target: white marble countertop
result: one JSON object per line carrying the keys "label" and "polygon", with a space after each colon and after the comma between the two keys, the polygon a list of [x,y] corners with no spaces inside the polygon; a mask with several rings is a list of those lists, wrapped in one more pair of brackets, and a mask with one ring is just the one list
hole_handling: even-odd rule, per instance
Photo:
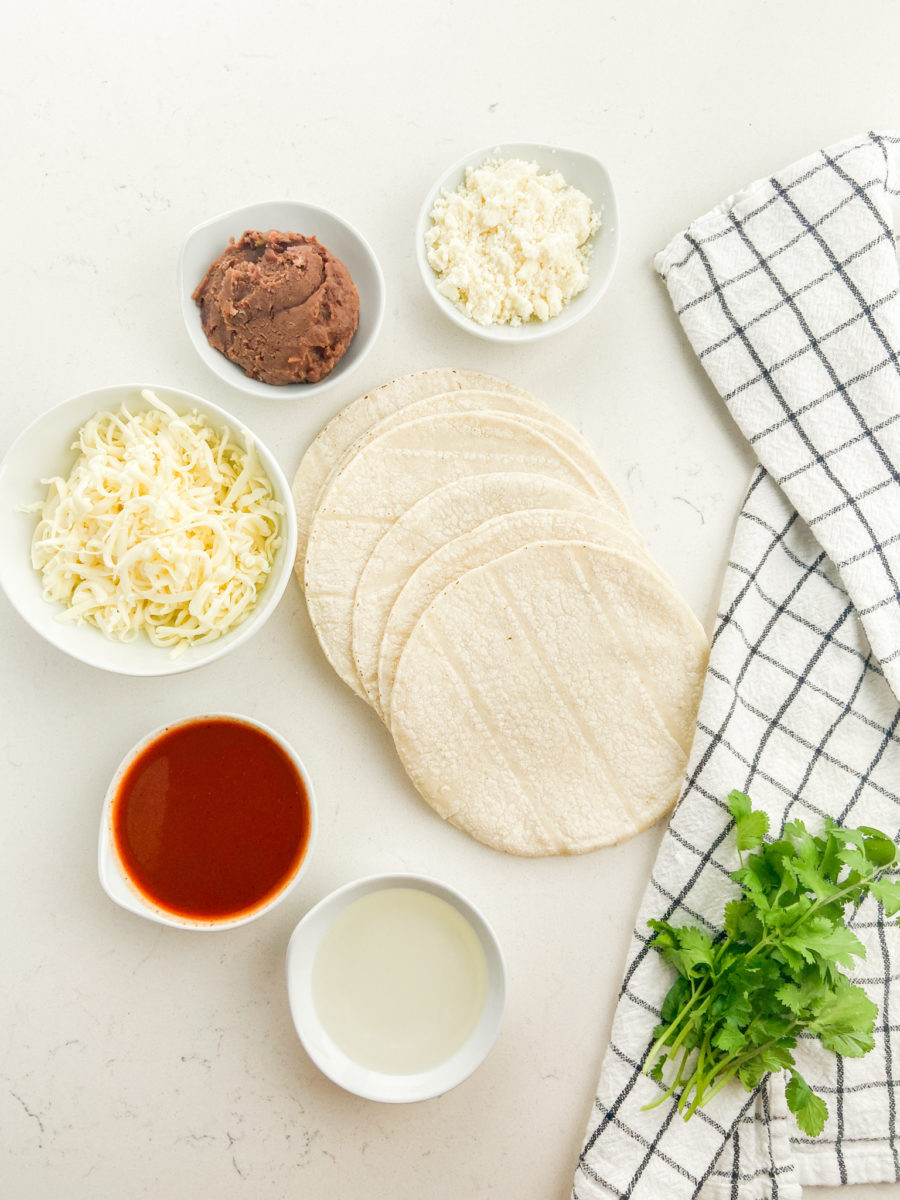
{"label": "white marble countertop", "polygon": [[[4,135],[4,371],[0,454],[36,413],[77,392],[124,380],[179,385],[234,410],[267,440],[290,475],[315,431],[345,402],[395,375],[435,365],[467,366],[505,376],[539,395],[582,430],[622,494],[651,549],[710,629],[731,531],[753,461],[682,337],[651,259],[678,229],[735,190],[810,151],[862,130],[895,125],[900,8],[885,0],[848,10],[837,2],[633,4],[391,0],[356,11],[319,3],[110,5],[88,0],[79,5],[19,6],[5,24],[0,79]],[[219,663],[171,680],[131,680],[91,671],[43,644],[2,598],[0,921],[0,1195],[9,1200],[121,1200],[126,1197],[370,1200],[566,1200],[607,1037],[633,919],[662,830],[658,827],[621,848],[569,860],[523,861],[494,853],[439,822],[414,794],[377,719],[333,675],[315,641],[296,584],[256,639]],[[334,887],[364,873],[406,869],[438,875],[470,896],[492,921],[507,954],[510,999],[501,1036],[484,1066],[451,1094],[416,1106],[381,1106],[346,1095],[317,1072],[294,1037],[283,983],[284,946],[301,913]],[[318,787],[321,824],[314,864],[291,899],[266,918],[232,932],[195,936],[144,922],[109,903],[96,878],[96,835],[104,788],[121,755],[146,731],[170,719],[210,710],[240,711],[273,725],[298,747]],[[592,150],[606,162],[617,185],[624,242],[614,284],[590,319],[556,338],[519,348],[493,347],[453,327],[426,298],[414,262],[412,231],[421,197],[446,164],[478,146],[520,138]],[[285,196],[333,207],[363,231],[381,259],[389,292],[386,319],[374,351],[354,376],[308,404],[247,398],[212,377],[193,352],[179,318],[174,272],[181,238],[197,221],[240,204]],[[846,1195],[899,1194],[891,1188],[847,1189]]]}

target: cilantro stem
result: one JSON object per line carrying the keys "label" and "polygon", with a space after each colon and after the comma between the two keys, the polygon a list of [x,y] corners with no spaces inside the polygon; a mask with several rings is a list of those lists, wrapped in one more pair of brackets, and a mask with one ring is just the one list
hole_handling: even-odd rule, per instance
{"label": "cilantro stem", "polygon": [[[697,1107],[704,1105],[729,1082],[745,1063],[760,1055],[791,1034],[793,1030],[800,1022],[796,1017],[777,1037],[759,1045],[755,1045],[738,1054],[733,1054],[715,1063],[712,1070],[694,1084],[695,1098],[684,1118],[688,1120]],[[689,1092],[691,1080],[684,1091]]]}
{"label": "cilantro stem", "polygon": [[848,896],[862,888],[867,888],[870,883],[874,881],[881,872],[876,873],[872,871],[869,875],[862,877],[852,884],[847,884],[838,891],[829,896],[818,899],[812,906],[796,923],[789,931],[789,935],[794,933],[800,926],[819,910],[837,901],[843,896]]}
{"label": "cilantro stem", "polygon": [[643,1107],[644,1110],[650,1110],[657,1107],[671,1097],[677,1090],[681,1084],[681,1080],[687,1065],[691,1051],[684,1048],[674,1080],[668,1088],[659,1098]]}
{"label": "cilantro stem", "polygon": [[706,1086],[695,1085],[695,1097],[684,1116],[685,1121],[689,1120],[699,1106],[704,1105],[734,1078],[740,1068],[738,1063],[733,1063],[731,1066],[713,1076],[715,1082],[707,1091],[708,1081],[703,1081]]}
{"label": "cilantro stem", "polygon": [[[684,1005],[675,1018],[667,1025],[665,1030],[650,1048],[643,1069],[644,1073],[648,1073],[662,1050],[666,1045],[673,1032],[691,1012],[697,1002],[706,995],[706,1003],[710,997],[704,988],[696,989],[688,1002]],[[668,1056],[672,1054],[682,1042],[690,1027],[686,1025],[676,1041],[669,1046]]]}

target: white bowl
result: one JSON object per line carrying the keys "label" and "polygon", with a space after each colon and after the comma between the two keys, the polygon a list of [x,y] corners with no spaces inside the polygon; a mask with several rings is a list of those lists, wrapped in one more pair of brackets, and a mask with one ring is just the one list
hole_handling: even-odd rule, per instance
{"label": "white bowl", "polygon": [[[415,231],[417,261],[427,291],[442,312],[459,327],[486,340],[509,343],[522,343],[550,336],[569,328],[582,319],[595,307],[611,281],[618,255],[619,239],[618,211],[612,181],[606,168],[596,157],[583,152],[537,143],[522,142],[491,145],[470,153],[450,166],[433,184],[421,207]],[[425,235],[431,224],[431,212],[442,191],[454,192],[463,182],[465,170],[495,158],[518,159],[536,163],[542,171],[560,171],[567,183],[587,194],[601,219],[601,228],[595,236],[593,249],[589,262],[589,281],[586,289],[569,301],[558,315],[543,321],[532,319],[518,326],[499,324],[481,325],[436,290],[439,278],[426,259]]]}
{"label": "white bowl", "polygon": [[[193,228],[185,239],[178,264],[178,287],[185,326],[195,349],[209,368],[227,384],[257,397],[290,399],[307,398],[318,394],[345,378],[360,365],[374,343],[381,325],[385,308],[385,285],[380,265],[370,245],[354,227],[335,214],[317,206],[293,201],[272,201],[239,208],[210,219]],[[359,293],[359,325],[347,351],[329,375],[318,383],[273,385],[250,378],[239,367],[210,345],[202,327],[200,309],[191,297],[211,263],[226,249],[231,238],[238,240],[246,230],[267,231],[271,229],[314,236],[346,265]]]}
{"label": "white bowl", "polygon": [[96,412],[116,409],[125,400],[135,412],[151,406],[140,394],[146,386],[177,411],[185,412],[195,408],[217,429],[226,425],[234,432],[248,432],[243,423],[217,406],[197,396],[165,386],[136,384],[106,387],[71,398],[39,416],[15,441],[0,464],[0,585],[23,619],[52,645],[88,665],[119,674],[135,676],[160,676],[184,672],[214,661],[246,642],[259,630],[277,606],[292,573],[297,539],[296,517],[289,484],[272,453],[254,436],[255,445],[261,462],[284,509],[282,543],[256,605],[244,621],[213,642],[188,648],[174,658],[168,649],[156,646],[143,636],[126,643],[112,640],[90,623],[76,624],[57,620],[63,607],[43,599],[40,573],[31,566],[30,549],[37,515],[20,511],[21,506],[44,501],[48,489],[40,480],[69,474],[78,453],[72,449],[79,428]]}
{"label": "white bowl", "polygon": [[[391,1103],[415,1102],[441,1095],[466,1079],[484,1060],[499,1034],[505,1002],[506,980],[503,956],[495,934],[479,910],[454,889],[432,878],[414,874],[384,874],[353,881],[331,893],[305,915],[294,930],[286,954],[287,983],[291,1013],[298,1036],[310,1058],[327,1077],[346,1090],[366,1099]],[[483,949],[487,967],[487,993],[481,1016],[469,1038],[452,1056],[434,1068],[414,1074],[390,1074],[366,1068],[347,1055],[325,1030],[314,1002],[312,984],[313,967],[321,942],[337,917],[352,903],[375,892],[391,888],[414,888],[432,894],[452,905],[472,927]]]}
{"label": "white bowl", "polygon": [[[290,744],[269,726],[247,717],[228,713],[212,713],[186,718],[158,728],[140,740],[128,753],[117,768],[106,793],[101,816],[98,851],[98,872],[102,888],[114,902],[129,912],[171,927],[203,931],[216,931],[238,927],[258,918],[280,904],[293,890],[305,872],[315,845],[318,825],[316,800],[311,781],[300,758]],[[132,882],[117,853],[112,828],[113,803],[123,778],[133,762],[149,745],[171,730],[200,721],[224,719],[241,723],[264,732],[282,749],[292,762],[305,788],[309,805],[309,834],[303,858],[279,891],[264,904],[241,916],[216,920],[191,919],[166,911],[153,904]]]}

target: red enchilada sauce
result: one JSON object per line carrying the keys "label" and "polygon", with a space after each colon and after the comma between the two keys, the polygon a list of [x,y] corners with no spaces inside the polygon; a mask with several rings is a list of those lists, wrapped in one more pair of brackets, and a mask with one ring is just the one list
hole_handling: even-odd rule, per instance
{"label": "red enchilada sauce", "polygon": [[262,730],[225,717],[184,723],[161,734],[138,755],[123,777],[112,805],[112,835],[120,860],[131,881],[150,902],[172,914],[196,920],[228,919],[248,914],[271,899],[291,877],[305,855],[310,835],[310,808],[305,786],[288,754]]}

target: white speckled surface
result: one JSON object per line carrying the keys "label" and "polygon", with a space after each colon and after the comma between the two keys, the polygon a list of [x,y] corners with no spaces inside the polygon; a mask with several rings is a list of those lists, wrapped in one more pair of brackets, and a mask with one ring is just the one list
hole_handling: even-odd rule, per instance
{"label": "white speckled surface", "polygon": [[[734,6],[696,0],[674,5],[456,0],[435,7],[399,0],[359,10],[336,30],[333,6],[275,1],[252,12],[235,3],[62,6],[17,6],[4,25],[0,90],[4,135],[4,369],[0,453],[38,411],[87,389],[138,377],[200,392],[247,419],[291,474],[317,428],[354,395],[400,373],[440,365],[475,368],[513,379],[572,421],[594,447],[654,554],[710,628],[732,525],[752,461],[682,336],[650,260],[678,229],[738,188],[815,148],[863,129],[896,125],[896,55],[900,10],[887,0],[861,5],[851,22],[836,0]],[[608,1031],[632,921],[661,832],[658,828],[624,846],[570,861],[505,859],[440,823],[414,793],[377,718],[335,677],[319,650],[293,583],[269,625],[235,655],[182,678],[132,681],[80,667],[37,639],[0,596],[2,635],[0,751],[4,829],[0,845],[0,1195],[6,1200],[120,1200],[124,1197],[370,1200],[566,1200]],[[293,1034],[283,982],[283,954],[295,920],[328,890],[357,876],[390,869],[434,873],[472,897],[495,927],[507,955],[510,1000],[500,1039],[482,1069],[451,1094],[413,1107],[381,1107],[340,1092],[313,1068]],[[170,719],[210,709],[244,712],[274,726],[296,745],[318,787],[321,823],[315,863],[289,902],[256,924],[205,937],[154,926],[111,905],[95,877],[96,830],[106,783],[123,753],[146,731]],[[590,317],[558,337],[519,347],[489,345],[458,330],[426,298],[416,267],[411,234],[422,197],[445,166],[479,145],[522,137],[596,152],[616,180],[623,245],[613,286]],[[175,279],[180,240],[200,220],[239,205],[284,196],[335,208],[365,234],[382,261],[389,298],[378,344],[352,378],[307,404],[247,397],[215,379],[195,355],[181,322]],[[847,1188],[845,1200],[900,1190]]]}

